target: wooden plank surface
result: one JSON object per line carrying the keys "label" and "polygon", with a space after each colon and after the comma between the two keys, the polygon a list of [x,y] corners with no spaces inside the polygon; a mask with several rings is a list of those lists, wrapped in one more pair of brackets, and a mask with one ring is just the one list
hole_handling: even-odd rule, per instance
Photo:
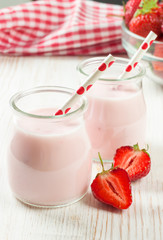
{"label": "wooden plank surface", "polygon": [[[79,76],[76,71],[76,65],[85,58],[79,57],[4,57],[0,57],[0,240],[60,240],[64,239],[69,240],[149,240],[163,240],[163,88],[147,78],[144,80],[144,92],[148,110],[147,135],[147,142],[149,143],[152,162],[152,169],[150,173],[147,177],[132,184],[133,202],[131,206],[128,210],[120,211],[104,205],[96,201],[92,195],[90,189],[85,197],[79,202],[64,208],[52,209],[42,209],[29,207],[16,200],[13,196],[8,185],[7,174],[7,147],[9,143],[12,131],[11,116],[8,101],[12,94],[18,91],[41,85],[58,85],[76,88],[80,84]],[[100,169],[99,164],[93,164],[93,178]]]}

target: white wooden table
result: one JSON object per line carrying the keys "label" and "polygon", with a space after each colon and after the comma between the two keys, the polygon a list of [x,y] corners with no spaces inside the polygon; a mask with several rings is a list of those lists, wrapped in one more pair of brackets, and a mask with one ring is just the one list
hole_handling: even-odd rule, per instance
{"label": "white wooden table", "polygon": [[[93,197],[90,190],[86,196],[80,201],[67,207],[55,209],[42,209],[29,207],[16,200],[13,196],[8,185],[7,175],[6,152],[11,134],[11,114],[9,110],[8,102],[11,95],[18,91],[41,85],[60,85],[75,88],[79,85],[79,78],[76,69],[76,65],[85,58],[79,57],[21,57],[17,58],[11,57],[0,57],[0,240],[102,240],[163,240],[163,88],[149,79],[145,79],[144,84],[144,92],[148,110],[147,141],[149,143],[152,162],[152,168],[150,173],[147,177],[132,184],[133,202],[130,208],[127,210],[120,211],[104,205],[96,201]],[[94,164],[93,169],[93,176],[100,170],[100,166]]]}

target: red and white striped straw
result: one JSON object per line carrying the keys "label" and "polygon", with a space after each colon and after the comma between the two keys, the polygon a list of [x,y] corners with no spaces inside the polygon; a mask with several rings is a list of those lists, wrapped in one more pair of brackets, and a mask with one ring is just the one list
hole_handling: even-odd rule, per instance
{"label": "red and white striped straw", "polygon": [[153,42],[157,37],[157,36],[154,32],[150,31],[150,32],[141,45],[134,55],[130,60],[127,66],[120,76],[119,75],[118,79],[123,79],[123,78],[127,77],[128,73],[132,71],[137,65],[149,48],[152,44]]}
{"label": "red and white striped straw", "polygon": [[108,68],[110,68],[113,63],[114,63],[115,59],[111,54],[109,54],[100,65],[95,72],[92,73],[86,80],[83,85],[78,88],[78,89],[69,100],[65,103],[63,107],[58,110],[55,114],[56,115],[60,115],[68,113],[74,104],[78,101],[80,97],[88,91],[97,80],[104,71]]}

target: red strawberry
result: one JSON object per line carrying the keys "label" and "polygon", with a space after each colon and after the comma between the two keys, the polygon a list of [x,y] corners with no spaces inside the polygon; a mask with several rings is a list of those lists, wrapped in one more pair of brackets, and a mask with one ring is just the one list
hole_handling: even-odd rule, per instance
{"label": "red strawberry", "polygon": [[118,168],[111,168],[110,170],[106,171],[104,169],[103,163],[100,154],[99,155],[99,156],[102,166],[103,171],[97,175],[91,185],[92,192],[95,198],[100,201],[107,204],[111,205],[116,208],[122,209],[126,209],[130,206],[132,202],[131,187],[129,178],[127,172],[123,169],[116,167]]}
{"label": "red strawberry", "polygon": [[129,23],[137,9],[138,8],[141,1],[142,0],[130,0],[126,3],[125,8],[125,13],[124,18],[125,16],[125,22],[128,27],[129,25]]}
{"label": "red strawberry", "polygon": [[159,37],[161,34],[161,23],[162,25],[161,16],[161,12],[157,9],[159,9],[159,7],[157,3],[157,0],[145,0],[141,2],[141,3],[138,10],[135,13],[133,18],[132,19],[129,24],[129,30],[143,37],[146,37],[150,31],[152,31],[156,33]]}
{"label": "red strawberry", "polygon": [[151,162],[150,157],[146,150],[144,149],[140,150],[138,144],[137,144],[132,147],[130,146],[123,146],[116,150],[116,153],[114,157],[114,167],[118,167],[117,166],[126,170],[128,174],[131,181],[134,181],[145,176],[149,173],[151,166]]}

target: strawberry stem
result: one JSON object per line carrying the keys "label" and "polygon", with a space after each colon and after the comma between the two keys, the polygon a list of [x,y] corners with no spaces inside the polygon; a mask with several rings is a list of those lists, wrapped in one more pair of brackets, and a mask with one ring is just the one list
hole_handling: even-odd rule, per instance
{"label": "strawberry stem", "polygon": [[140,151],[138,143],[133,146],[133,147],[135,151]]}
{"label": "strawberry stem", "polygon": [[102,166],[102,170],[105,171],[103,163],[103,161],[99,152],[98,151],[98,155]]}
{"label": "strawberry stem", "polygon": [[124,13],[126,12],[126,10],[125,6],[125,4],[126,6],[125,1],[122,0],[122,4]]}

